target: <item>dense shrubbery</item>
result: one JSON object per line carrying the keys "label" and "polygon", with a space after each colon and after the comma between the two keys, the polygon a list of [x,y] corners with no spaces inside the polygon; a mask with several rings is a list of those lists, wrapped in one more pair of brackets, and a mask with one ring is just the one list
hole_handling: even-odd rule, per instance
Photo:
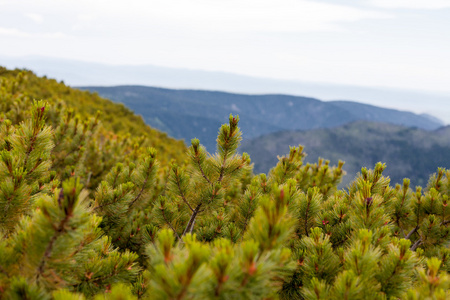
{"label": "dense shrubbery", "polygon": [[23,74],[17,79],[3,80],[0,101],[3,115],[0,124],[0,294],[2,299],[131,299],[140,298],[163,299],[442,299],[449,298],[449,222],[450,171],[441,169],[431,177],[427,188],[410,189],[408,180],[394,186],[382,174],[385,166],[379,162],[373,170],[362,169],[360,175],[344,190],[336,189],[343,175],[342,163],[331,167],[327,161],[304,165],[303,147],[293,147],[268,174],[253,175],[249,156],[236,153],[241,137],[237,117],[230,116],[229,123],[220,128],[217,141],[217,153],[210,156],[195,138],[187,151],[186,162],[181,158],[169,162],[165,150],[179,145],[171,140],[160,140],[159,151],[141,144],[133,144],[111,133],[99,134],[99,118],[74,113],[63,104],[48,105],[41,101],[32,103],[12,90]]}

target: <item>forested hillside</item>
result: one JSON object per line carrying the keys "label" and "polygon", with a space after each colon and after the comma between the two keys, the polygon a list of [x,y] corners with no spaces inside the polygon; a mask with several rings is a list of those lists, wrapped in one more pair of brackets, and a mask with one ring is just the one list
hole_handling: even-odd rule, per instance
{"label": "forested hillside", "polygon": [[183,139],[188,143],[194,137],[201,139],[209,151],[215,151],[216,129],[230,113],[239,114],[242,120],[241,125],[244,140],[270,133],[285,130],[302,130],[334,127],[358,120],[363,120],[389,123],[432,130],[441,126],[442,122],[423,115],[418,115],[408,112],[382,108],[364,104],[343,101],[325,102],[312,98],[282,95],[250,95],[194,90],[176,90],[139,86],[117,86],[115,87],[82,87],[88,90],[97,92],[102,96],[125,105],[143,117],[147,124],[163,131],[176,138]]}
{"label": "forested hillside", "polygon": [[305,164],[303,147],[289,147],[267,174],[254,175],[249,154],[237,152],[242,139],[239,116],[231,114],[217,130],[217,153],[208,153],[197,138],[188,147],[144,125],[142,120],[123,107],[86,92],[75,91],[56,81],[37,77],[30,73],[2,69],[0,88],[0,299],[60,300],[109,299],[276,299],[450,299],[450,205],[450,171],[439,167],[424,187],[412,187],[408,178],[396,185],[383,174],[386,167],[381,161],[370,168],[361,168],[361,174],[344,189],[337,188],[344,174],[344,162]]}
{"label": "forested hillside", "polygon": [[333,165],[340,160],[346,161],[344,169],[347,175],[342,184],[348,184],[360,170],[361,166],[370,166],[380,161],[387,163],[385,174],[389,176],[393,182],[402,182],[403,178],[410,178],[413,185],[426,185],[429,175],[439,166],[450,167],[450,125],[433,131],[429,131],[388,124],[359,121],[332,129],[318,129],[306,131],[285,131],[267,135],[243,142],[242,150],[249,153],[255,165],[255,172],[268,172],[277,161],[276,156],[282,154],[289,145],[303,145],[308,153],[305,161],[311,163],[317,162],[319,157],[329,159]]}

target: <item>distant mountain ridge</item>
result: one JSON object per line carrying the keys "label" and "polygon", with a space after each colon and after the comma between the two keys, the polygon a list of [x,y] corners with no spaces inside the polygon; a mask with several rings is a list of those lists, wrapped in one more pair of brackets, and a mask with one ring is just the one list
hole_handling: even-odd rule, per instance
{"label": "distant mountain ridge", "polygon": [[107,87],[92,86],[78,88],[95,92],[104,97],[122,103],[143,117],[148,125],[166,132],[173,137],[185,140],[188,144],[193,137],[199,138],[209,151],[215,150],[215,141],[217,133],[217,129],[227,118],[230,113],[239,115],[241,119],[240,124],[244,139],[249,139],[275,132],[289,130],[306,130],[320,128],[330,128],[360,120],[382,122],[430,130],[440,128],[444,124],[431,117],[398,110],[382,108],[365,104],[347,101],[331,101],[327,102],[307,97],[271,94],[267,95],[252,95],[200,90],[179,90],[167,89],[144,86],[121,86]]}
{"label": "distant mountain ridge", "polygon": [[446,124],[450,124],[450,94],[443,92],[422,91],[401,89],[371,86],[361,86],[291,80],[258,77],[217,71],[167,67],[146,64],[136,65],[114,65],[41,56],[12,57],[0,56],[0,64],[12,68],[18,67],[33,70],[36,74],[63,81],[70,86],[103,86],[136,85],[150,86],[174,89],[187,89],[225,91],[233,93],[258,94],[285,94],[312,97],[327,101],[344,99],[390,108],[403,109],[416,112],[426,112],[443,120]]}
{"label": "distant mountain ridge", "polygon": [[302,144],[307,154],[306,162],[316,162],[319,157],[329,159],[332,164],[337,164],[338,160],[345,161],[344,169],[348,173],[344,180],[344,184],[350,182],[363,167],[372,168],[378,162],[386,163],[387,167],[385,174],[391,177],[392,183],[401,183],[404,178],[410,178],[412,186],[419,185],[425,186],[430,174],[435,173],[438,167],[450,168],[450,126],[443,127],[432,131],[389,124],[363,121],[358,121],[334,128],[328,128],[303,131],[288,131],[273,133],[243,142],[241,150],[249,153],[254,165],[255,173],[265,173],[277,163],[277,155],[283,155],[289,152],[289,146]]}

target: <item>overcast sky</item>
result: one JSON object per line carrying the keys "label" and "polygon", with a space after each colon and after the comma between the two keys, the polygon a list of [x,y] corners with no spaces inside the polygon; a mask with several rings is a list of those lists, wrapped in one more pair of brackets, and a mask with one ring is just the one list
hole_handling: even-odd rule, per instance
{"label": "overcast sky", "polygon": [[134,0],[120,1],[106,0],[0,0],[0,55],[16,56],[38,55],[112,64],[149,64],[172,67],[222,71],[269,78],[304,80],[315,82],[425,90],[446,94],[450,94],[450,0],[315,0]]}

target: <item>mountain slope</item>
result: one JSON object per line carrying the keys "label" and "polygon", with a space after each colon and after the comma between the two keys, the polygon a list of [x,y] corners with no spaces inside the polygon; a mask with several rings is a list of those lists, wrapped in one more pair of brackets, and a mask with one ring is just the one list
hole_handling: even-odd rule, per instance
{"label": "mountain slope", "polygon": [[361,121],[330,129],[318,129],[306,131],[287,131],[274,133],[246,141],[242,145],[241,150],[249,153],[255,165],[255,172],[267,172],[277,161],[276,156],[286,154],[289,150],[288,145],[304,145],[307,155],[306,162],[316,162],[319,156],[335,163],[340,159],[346,162],[344,168],[348,174],[344,180],[344,184],[353,179],[361,167],[371,168],[379,161],[387,164],[386,174],[390,176],[393,182],[401,182],[404,177],[410,178],[413,185],[426,185],[429,175],[435,172],[438,167],[450,168],[450,126],[444,127],[434,131],[428,131],[395,125]]}
{"label": "mountain slope", "polygon": [[[24,106],[29,106],[33,99],[40,100],[44,100],[52,106],[56,106],[61,102],[80,116],[82,120],[96,115],[97,111],[101,111],[100,120],[105,131],[109,132],[108,134],[113,136],[122,133],[133,137],[137,137],[144,140],[144,145],[155,147],[160,152],[159,159],[168,161],[171,159],[182,160],[181,155],[183,155],[186,149],[183,142],[167,136],[167,134],[146,125],[142,118],[123,105],[111,101],[103,98],[96,94],[86,91],[82,91],[67,86],[63,83],[55,80],[37,76],[32,71],[22,70],[9,70],[0,66],[0,81],[4,85],[14,85],[13,92],[17,98],[17,105]],[[0,109],[10,109],[13,105],[8,97],[0,99]],[[8,111],[0,111],[0,120],[3,113],[8,113]]]}
{"label": "mountain slope", "polygon": [[410,112],[404,111],[400,114],[398,110],[385,109],[380,107],[349,101],[331,101],[334,105],[352,113],[354,121],[363,119],[378,122],[383,122],[407,126],[408,127],[415,127],[430,130],[436,129],[436,125],[443,125],[441,121],[436,118],[425,114],[419,115]]}
{"label": "mountain slope", "polygon": [[174,90],[141,86],[118,86],[114,87],[82,87],[81,89],[90,90],[114,101],[120,102],[141,115],[150,126],[163,130],[173,137],[183,139],[188,142],[196,136],[210,151],[214,149],[217,128],[230,113],[239,115],[241,119],[240,124],[245,140],[266,134],[283,130],[298,130],[334,127],[358,120],[365,120],[391,123],[427,129],[436,129],[443,124],[427,117],[400,111],[351,102],[325,102],[317,99],[304,97],[283,95],[250,95],[208,91],[190,90]]}

